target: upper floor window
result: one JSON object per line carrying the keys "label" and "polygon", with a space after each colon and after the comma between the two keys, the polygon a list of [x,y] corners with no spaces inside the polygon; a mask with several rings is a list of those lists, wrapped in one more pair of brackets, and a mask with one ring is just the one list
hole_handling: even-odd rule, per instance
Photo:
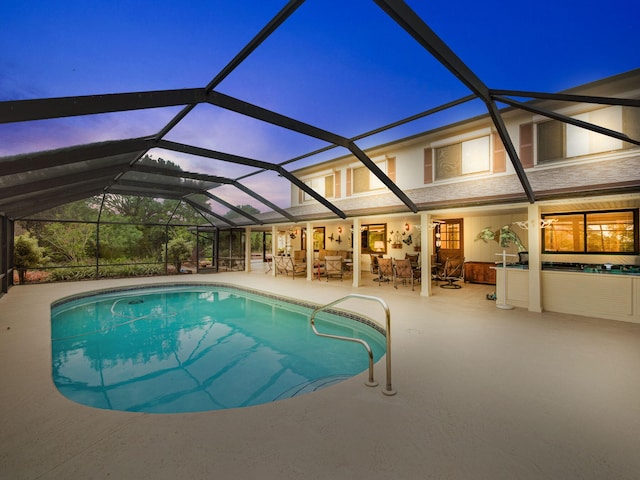
{"label": "upper floor window", "polygon": [[[537,139],[538,163],[543,162],[582,156],[627,148],[627,144],[621,140],[556,120],[542,122],[537,125]],[[618,106],[612,106],[571,116],[571,118],[583,121],[619,132],[625,133],[632,138],[640,125],[638,109],[634,109]]]}
{"label": "upper floor window", "polygon": [[490,136],[481,137],[435,148],[435,176],[436,180],[441,180],[474,173],[487,172],[490,170]]}
{"label": "upper floor window", "polygon": [[[303,182],[319,194],[326,198],[332,198],[335,196],[334,189],[334,175],[328,175],[309,179]],[[302,201],[310,201],[314,198],[306,192],[303,192]]]}
{"label": "upper floor window", "polygon": [[[363,193],[384,188],[385,186],[383,182],[365,166],[352,169],[352,183],[353,193]],[[383,161],[381,162],[376,162],[376,164],[385,174],[389,175],[388,166],[388,161]]]}
{"label": "upper floor window", "polygon": [[638,209],[624,210],[597,212],[583,212],[542,215],[543,220],[552,220],[551,224],[544,229],[543,242],[543,253],[578,253],[639,254],[638,233]]}

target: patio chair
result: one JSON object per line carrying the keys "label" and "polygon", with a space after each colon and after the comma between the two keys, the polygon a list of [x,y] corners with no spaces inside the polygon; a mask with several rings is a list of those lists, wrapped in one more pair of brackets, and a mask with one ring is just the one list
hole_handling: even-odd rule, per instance
{"label": "patio chair", "polygon": [[273,261],[273,255],[271,254],[266,254],[265,259],[265,264],[264,262],[265,268],[265,273],[268,273],[272,271]]}
{"label": "patio chair", "polygon": [[330,277],[338,277],[342,282],[343,275],[342,256],[325,256],[325,271],[324,273],[328,281]]}
{"label": "patio chair", "polygon": [[456,257],[452,258],[448,258],[445,263],[444,273],[442,279],[448,283],[439,286],[442,288],[458,289],[463,287],[455,282],[464,281],[464,257]]}
{"label": "patio chair", "polygon": [[378,258],[378,283],[385,282],[390,282],[393,277],[393,272],[392,259]]}
{"label": "patio chair", "polygon": [[400,260],[396,260],[395,263],[393,280],[394,288],[398,289],[397,288],[396,280],[402,280],[403,287],[408,280],[411,283],[412,291],[414,291],[414,273],[410,259],[402,259]]}
{"label": "patio chair", "polygon": [[436,281],[436,284],[438,284],[438,281],[444,281],[444,275],[446,260],[442,263],[437,259],[439,258],[435,255],[431,255],[431,279]]}
{"label": "patio chair", "polygon": [[287,275],[287,270],[285,262],[285,259],[288,258],[281,255],[278,255],[274,257],[274,258],[275,269],[276,275],[283,274]]}
{"label": "patio chair", "polygon": [[419,265],[419,253],[413,254],[406,253],[405,255],[405,259],[409,260],[411,264],[412,269],[417,269]]}
{"label": "patio chair", "polygon": [[307,266],[306,268],[306,263],[300,262],[294,262],[294,259],[291,257],[285,257],[284,262],[287,275],[290,274],[294,280],[296,275],[301,275],[306,274]]}
{"label": "patio chair", "polygon": [[294,263],[302,263],[306,262],[306,250],[295,250],[293,253],[293,259]]}
{"label": "patio chair", "polygon": [[370,271],[373,275],[374,274],[378,273],[378,255],[370,254]]}

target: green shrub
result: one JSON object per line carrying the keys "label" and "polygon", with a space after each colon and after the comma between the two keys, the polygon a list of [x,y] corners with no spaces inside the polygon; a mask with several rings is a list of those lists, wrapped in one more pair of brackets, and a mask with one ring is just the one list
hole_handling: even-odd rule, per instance
{"label": "green shrub", "polygon": [[187,240],[181,237],[175,237],[168,242],[167,247],[167,253],[168,261],[174,265],[177,273],[180,273],[182,262],[189,260],[191,257],[193,249],[193,244]]}
{"label": "green shrub", "polygon": [[14,266],[18,272],[20,284],[24,284],[26,280],[26,273],[28,269],[41,266],[49,260],[44,254],[44,249],[38,245],[38,238],[31,237],[29,231],[21,235],[16,237],[14,241]]}
{"label": "green shrub", "polygon": [[101,266],[99,270],[99,278],[106,278],[133,277],[140,276],[145,276],[164,275],[164,265],[152,264],[146,265],[142,264],[132,264],[130,265],[119,265]]}
{"label": "green shrub", "polygon": [[115,278],[145,276],[155,276],[164,274],[164,266],[160,264],[152,264],[146,265],[133,264],[129,265],[109,265],[99,267],[98,275],[96,277],[96,272],[95,267],[85,268],[63,268],[53,269],[47,280],[54,282],[57,281],[75,281],[99,278]]}
{"label": "green shrub", "polygon": [[92,267],[88,268],[77,268],[70,267],[68,268],[64,268],[52,269],[52,270],[48,278],[48,280],[53,282],[58,281],[77,281],[81,280],[94,279],[96,276],[95,268]]}

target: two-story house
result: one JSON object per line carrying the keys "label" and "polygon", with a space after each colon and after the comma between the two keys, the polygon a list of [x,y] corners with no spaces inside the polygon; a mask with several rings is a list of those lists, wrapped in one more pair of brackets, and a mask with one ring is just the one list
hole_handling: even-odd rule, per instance
{"label": "two-story house", "polygon": [[[549,310],[584,314],[640,322],[640,258],[638,210],[640,206],[640,107],[640,70],[636,70],[562,92],[567,98],[538,99],[502,109],[501,114],[518,159],[511,159],[489,115],[481,116],[365,150],[369,157],[418,207],[418,213],[411,212],[374,173],[351,154],[294,171],[295,175],[347,214],[346,220],[337,219],[299,187],[291,186],[291,213],[313,222],[291,228],[324,228],[325,243],[354,252],[354,285],[359,285],[359,272],[369,268],[370,252],[397,258],[419,251],[421,255],[422,295],[437,294],[428,278],[434,264],[443,256],[457,255],[466,259],[469,276],[477,275],[481,282],[489,265],[493,266],[505,249],[511,262],[518,263],[517,248],[513,243],[504,249],[497,241],[488,241],[483,232],[497,232],[505,226],[520,238],[527,265],[498,272],[498,300],[534,311]],[[505,273],[507,277],[506,298],[499,298]],[[333,244],[339,237],[345,244]],[[307,248],[296,244],[292,248]]]}

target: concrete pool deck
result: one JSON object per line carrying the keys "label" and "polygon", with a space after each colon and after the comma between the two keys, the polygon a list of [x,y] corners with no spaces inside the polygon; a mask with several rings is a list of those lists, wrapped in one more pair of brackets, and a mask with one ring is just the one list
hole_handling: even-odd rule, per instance
{"label": "concrete pool deck", "polygon": [[[232,273],[16,286],[0,299],[0,478],[5,479],[259,479],[581,479],[640,479],[640,373],[640,325],[552,313],[535,314],[521,309],[501,310],[484,297],[494,287],[468,284],[456,291],[438,289],[433,297],[420,297],[418,291],[373,283],[353,290],[349,281],[309,282],[302,278],[273,278],[258,271],[251,273]],[[381,387],[365,388],[366,373],[313,394],[250,408],[174,415],[158,415],[100,410],[73,403],[58,393],[51,379],[50,302],[77,292],[127,285],[179,281],[226,282],[324,304],[351,293],[379,296],[389,304],[392,317],[392,379],[397,395],[388,397],[380,393],[385,383],[385,360],[376,363],[376,377]],[[384,316],[378,304],[352,306],[382,323]]]}

